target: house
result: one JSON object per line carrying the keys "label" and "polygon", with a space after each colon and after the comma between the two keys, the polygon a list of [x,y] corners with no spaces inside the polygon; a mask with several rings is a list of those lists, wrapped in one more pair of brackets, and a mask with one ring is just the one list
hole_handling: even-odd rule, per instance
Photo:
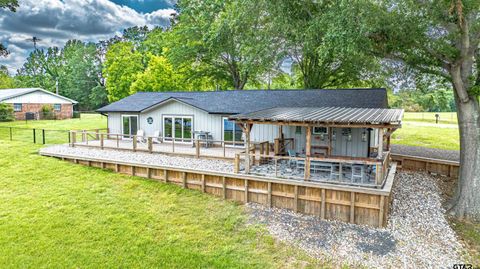
{"label": "house", "polygon": [[[126,135],[135,135],[139,129],[143,130],[147,136],[153,136],[157,130],[166,142],[173,140],[177,143],[192,143],[195,132],[208,132],[212,140],[223,141],[229,141],[231,147],[244,147],[245,137],[244,131],[238,121],[248,118],[250,113],[256,112],[256,116],[260,116],[260,111],[272,112],[278,116],[296,114],[301,119],[305,113],[315,114],[315,109],[326,108],[338,108],[331,111],[330,115],[345,113],[353,117],[364,108],[363,113],[367,113],[380,115],[384,113],[396,115],[398,120],[399,111],[388,110],[387,94],[385,89],[337,89],[333,90],[243,90],[221,91],[185,92],[140,92],[101,108],[96,111],[108,115],[108,127],[111,133],[120,133]],[[360,128],[348,128],[353,122],[345,122],[341,127],[327,128],[323,123],[312,129],[312,140],[311,151],[312,155],[329,154],[338,156],[367,157],[371,155],[371,150],[378,147],[379,142],[378,135],[379,129],[364,125]],[[291,124],[281,127],[276,123],[271,122],[266,124],[254,124],[252,128],[250,138],[252,142],[268,141],[273,143],[277,137],[291,138],[294,142],[293,149],[299,153],[307,153],[306,143],[307,133],[306,124]],[[339,108],[349,108],[354,110],[341,112]],[[332,140],[331,148],[328,148],[329,140]],[[289,113],[293,108],[295,113]],[[245,117],[235,117],[243,114]]]}
{"label": "house", "polygon": [[[0,90],[0,102],[10,104],[14,107],[15,118],[18,120],[50,118],[61,119],[73,118],[73,107],[77,102],[68,98],[45,90],[40,88],[16,88],[14,89],[6,89]],[[51,107],[52,113],[45,113],[41,111],[44,106],[48,106]]]}

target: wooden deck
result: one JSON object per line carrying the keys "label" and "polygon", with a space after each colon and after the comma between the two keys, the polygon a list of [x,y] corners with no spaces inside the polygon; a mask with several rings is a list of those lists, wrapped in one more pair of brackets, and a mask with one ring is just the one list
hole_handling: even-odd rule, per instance
{"label": "wooden deck", "polygon": [[377,227],[382,227],[386,225],[389,210],[392,188],[397,164],[392,164],[385,185],[380,189],[339,185],[314,182],[286,180],[277,178],[197,170],[174,167],[153,165],[147,165],[140,163],[114,161],[106,159],[80,157],[57,154],[48,154],[44,153],[41,155],[54,157],[75,163],[114,171],[120,173],[148,178],[154,180],[178,185],[188,189],[192,189],[211,194],[225,199],[237,201],[243,203],[251,202],[273,207],[289,209],[300,213],[314,215],[322,219],[335,220]]}

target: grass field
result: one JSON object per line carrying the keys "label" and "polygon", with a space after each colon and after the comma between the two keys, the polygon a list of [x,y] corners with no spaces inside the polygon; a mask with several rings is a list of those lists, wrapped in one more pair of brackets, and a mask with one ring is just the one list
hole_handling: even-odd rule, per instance
{"label": "grass field", "polygon": [[[177,186],[150,181],[140,178],[117,174],[99,169],[85,167],[38,155],[37,151],[41,146],[30,142],[10,141],[0,137],[0,165],[1,169],[0,190],[0,268],[112,268],[275,268],[322,267],[300,251],[274,241],[262,227],[247,226],[241,206],[190,190],[185,190]],[[99,128],[93,120],[91,125],[77,120],[32,123],[37,128]]]}
{"label": "grass field", "polygon": [[392,143],[413,146],[418,146],[451,150],[459,150],[459,136],[456,115],[453,113],[439,113],[442,120],[437,125],[435,122],[435,113],[420,112],[418,113],[410,113],[406,112],[404,116],[402,127],[394,132],[392,139]]}

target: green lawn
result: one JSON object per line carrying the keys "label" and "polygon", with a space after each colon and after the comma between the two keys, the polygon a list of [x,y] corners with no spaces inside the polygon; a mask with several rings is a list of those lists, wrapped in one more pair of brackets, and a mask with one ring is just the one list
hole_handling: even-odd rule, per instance
{"label": "green lawn", "polygon": [[[279,268],[318,267],[322,266],[298,250],[277,242],[261,227],[247,226],[242,206],[191,190],[185,190],[180,187],[64,162],[60,160],[40,156],[36,153],[41,146],[28,142],[10,141],[0,136],[0,165],[1,169],[0,190],[0,268],[124,268],[128,267],[143,268]],[[101,127],[92,122],[90,126],[75,120],[50,122],[34,122],[37,128],[91,128]]]}
{"label": "green lawn", "polygon": [[[459,136],[456,116],[451,113],[440,113],[445,120],[438,124],[435,124],[435,113],[428,113],[405,113],[403,121],[402,128],[395,131],[392,137],[392,143],[413,146],[418,146],[443,149],[452,150],[459,150]],[[451,120],[452,114],[454,120]],[[449,122],[445,119],[450,119]]]}

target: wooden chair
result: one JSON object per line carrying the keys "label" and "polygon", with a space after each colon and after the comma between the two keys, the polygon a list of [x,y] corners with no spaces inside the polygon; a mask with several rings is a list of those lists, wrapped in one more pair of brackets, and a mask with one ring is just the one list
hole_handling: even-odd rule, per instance
{"label": "wooden chair", "polygon": [[146,142],[145,134],[144,130],[139,129],[137,132],[136,137],[137,135],[137,142],[144,143]]}
{"label": "wooden chair", "polygon": [[152,141],[155,143],[163,143],[162,139],[160,138],[161,132],[158,130],[154,132],[154,137],[153,135]]}
{"label": "wooden chair", "polygon": [[[288,150],[287,152],[289,157],[297,157],[297,154],[295,150]],[[297,160],[295,159],[289,159],[288,163],[290,167],[291,166],[296,166],[297,164]]]}

